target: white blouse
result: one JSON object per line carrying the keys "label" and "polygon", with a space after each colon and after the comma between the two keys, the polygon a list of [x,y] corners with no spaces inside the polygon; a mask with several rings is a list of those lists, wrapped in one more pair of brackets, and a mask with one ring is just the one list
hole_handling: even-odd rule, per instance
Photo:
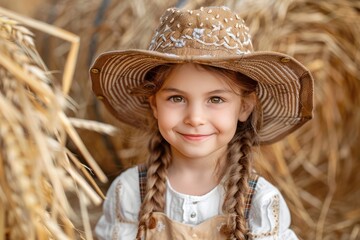
{"label": "white blouse", "polygon": [[[127,170],[114,180],[107,193],[107,197],[103,206],[103,214],[97,224],[95,230],[98,239],[103,240],[108,240],[113,239],[120,240],[134,240],[137,232],[138,216],[141,203],[140,196],[138,172],[137,165]],[[280,192],[264,178],[260,177],[257,183],[250,210],[249,221],[249,226],[252,238],[263,240],[294,240],[298,239],[292,230],[289,228],[291,220],[289,210]],[[224,197],[224,189],[221,184],[216,187],[207,194],[200,196],[193,196],[180,193],[175,191],[167,180],[166,201],[166,206],[165,213],[170,219],[190,225],[196,225],[216,215],[222,214],[222,204]]]}

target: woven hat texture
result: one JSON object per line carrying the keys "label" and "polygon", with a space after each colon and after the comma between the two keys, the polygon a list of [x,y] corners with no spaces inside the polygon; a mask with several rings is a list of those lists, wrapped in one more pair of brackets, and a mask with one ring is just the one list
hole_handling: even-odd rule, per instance
{"label": "woven hat texture", "polygon": [[146,73],[153,68],[160,65],[172,63],[192,63],[210,65],[243,73],[258,82],[257,95],[263,111],[263,127],[258,131],[260,144],[272,143],[281,139],[301,126],[312,117],[313,105],[313,79],[310,72],[303,65],[293,58],[285,54],[270,51],[262,52],[253,50],[250,32],[243,19],[226,7],[206,7],[195,10],[188,10],[172,8],[167,10],[160,19],[160,24],[155,33],[147,50],[134,49],[113,51],[104,53],[97,57],[90,69],[93,91],[102,100],[111,113],[121,121],[136,127],[145,129],[148,125],[149,106],[146,100],[131,94],[131,90],[143,83]]}

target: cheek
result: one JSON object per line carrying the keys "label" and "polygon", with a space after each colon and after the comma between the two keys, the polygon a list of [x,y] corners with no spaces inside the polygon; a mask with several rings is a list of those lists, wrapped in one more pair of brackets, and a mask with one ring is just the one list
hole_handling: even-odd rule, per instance
{"label": "cheek", "polygon": [[224,132],[235,132],[237,126],[238,120],[237,118],[220,118],[217,122],[215,119],[217,127],[217,128],[223,131]]}
{"label": "cheek", "polygon": [[220,131],[227,132],[231,132],[235,133],[238,122],[238,111],[237,111],[234,109],[233,109],[229,111],[225,111],[213,115],[212,121]]}
{"label": "cheek", "polygon": [[158,121],[159,128],[164,129],[172,128],[173,127],[181,120],[178,112],[173,109],[169,108],[158,108],[158,117],[157,121]]}

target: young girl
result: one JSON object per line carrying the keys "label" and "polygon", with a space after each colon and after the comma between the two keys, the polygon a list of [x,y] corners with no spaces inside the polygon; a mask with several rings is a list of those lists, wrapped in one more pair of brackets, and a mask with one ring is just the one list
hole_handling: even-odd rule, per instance
{"label": "young girl", "polygon": [[161,22],[152,39],[149,50],[132,50],[108,52],[99,56],[91,68],[91,75],[94,92],[119,120],[151,133],[149,144],[149,156],[146,163],[126,170],[110,185],[104,205],[104,213],[95,228],[99,239],[274,239],[298,239],[290,227],[290,216],[288,208],[279,191],[263,178],[258,176],[252,168],[254,146],[275,142],[295,130],[312,117],[313,80],[307,69],[294,59],[286,55],[274,52],[253,52],[249,30],[240,17],[225,7],[209,7],[196,10],[168,9],[162,17]]}

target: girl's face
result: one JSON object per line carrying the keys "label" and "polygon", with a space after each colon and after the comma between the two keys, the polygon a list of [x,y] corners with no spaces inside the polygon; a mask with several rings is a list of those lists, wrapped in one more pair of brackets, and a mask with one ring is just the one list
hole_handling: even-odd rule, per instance
{"label": "girl's face", "polygon": [[229,85],[222,75],[207,71],[199,67],[192,64],[184,64],[174,68],[164,82],[160,89],[154,96],[150,97],[150,104],[152,108],[154,116],[158,122],[159,131],[171,147],[173,158],[177,157],[191,159],[209,157],[217,159],[224,155],[228,144],[233,137],[235,133],[238,121],[245,121],[252,111],[255,101],[247,100],[245,101],[240,95],[240,91],[236,92]]}

